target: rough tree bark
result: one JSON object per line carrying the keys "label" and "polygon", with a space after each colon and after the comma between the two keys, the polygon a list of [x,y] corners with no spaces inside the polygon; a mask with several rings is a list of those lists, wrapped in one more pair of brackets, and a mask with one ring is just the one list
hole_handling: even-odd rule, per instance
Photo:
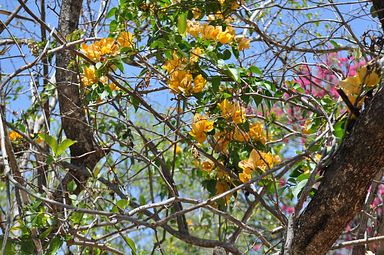
{"label": "rough tree bark", "polygon": [[[289,253],[292,254],[307,254],[312,255],[325,254],[339,237],[345,227],[362,208],[368,189],[376,173],[384,167],[384,93],[384,89],[380,89],[373,98],[365,111],[361,114],[352,131],[345,139],[331,163],[327,168],[316,195],[311,201],[307,207],[294,223],[293,232],[293,238]],[[384,11],[382,1],[372,1],[380,19],[383,25]]]}
{"label": "rough tree bark", "polygon": [[[56,74],[56,78],[62,126],[67,138],[78,141],[70,147],[71,159],[71,163],[77,166],[84,167],[92,170],[102,156],[102,152],[98,148],[93,138],[92,130],[87,122],[79,91],[79,81],[78,73],[70,63],[76,58],[70,53],[70,48],[59,52],[56,56],[56,63],[57,67]],[[82,0],[63,0],[60,13],[58,31],[64,40],[66,36],[70,34],[77,29],[82,5]],[[70,170],[61,182],[61,186],[65,191],[67,185],[71,180],[75,180],[77,184],[77,189],[74,193],[79,193],[83,188],[83,184],[90,175],[80,171]],[[59,191],[54,197],[60,197],[63,193]]]}
{"label": "rough tree bark", "polygon": [[343,229],[346,225],[362,208],[365,197],[372,180],[375,175],[384,165],[384,110],[384,91],[382,88],[373,99],[371,105],[360,117],[357,121],[354,128],[349,136],[344,141],[331,164],[329,165],[316,195],[309,204],[303,213],[295,223],[294,230],[294,236],[291,254],[325,254],[340,235]]}

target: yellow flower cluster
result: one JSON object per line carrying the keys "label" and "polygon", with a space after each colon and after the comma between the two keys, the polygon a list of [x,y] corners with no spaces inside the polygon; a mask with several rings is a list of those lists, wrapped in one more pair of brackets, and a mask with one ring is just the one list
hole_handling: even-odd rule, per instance
{"label": "yellow flower cluster", "polygon": [[210,160],[206,160],[201,163],[202,170],[207,172],[209,173],[215,168],[215,164]]}
{"label": "yellow flower cluster", "polygon": [[[235,37],[235,32],[234,28],[228,25],[224,31],[222,30],[222,26],[216,26],[210,25],[206,23],[201,24],[200,22],[196,21],[190,21],[190,19],[187,23],[187,31],[192,37],[197,37],[201,36],[203,39],[216,41],[224,44],[228,44],[234,41]],[[235,38],[238,45],[238,50],[242,50],[250,48],[250,40],[244,37]]]}
{"label": "yellow flower cluster", "polygon": [[258,169],[264,172],[268,169],[273,167],[274,164],[278,164],[280,161],[280,157],[277,155],[273,156],[270,152],[267,153],[258,151],[254,149],[253,149],[250,154],[249,158],[245,160],[239,161],[238,165],[243,171],[243,172],[239,174],[239,179],[244,183],[250,180],[252,176],[253,170],[254,172],[257,168]]}
{"label": "yellow flower cluster", "polygon": [[[339,82],[339,86],[344,92],[347,96],[350,102],[354,105],[359,94],[361,92],[362,86],[370,88],[373,88],[380,82],[381,76],[376,70],[372,70],[368,71],[367,65],[359,68],[356,75],[347,77],[347,78]],[[360,100],[356,106],[360,108],[363,104],[363,100]]]}
{"label": "yellow flower cluster", "polygon": [[249,128],[249,132],[248,133],[243,131],[238,128],[236,128],[233,134],[233,139],[237,141],[242,142],[246,141],[247,142],[251,140],[256,141],[258,141],[264,144],[266,143],[266,136],[264,130],[263,132],[263,127],[261,123],[255,122],[257,123],[252,123]]}
{"label": "yellow flower cluster", "polygon": [[12,131],[9,132],[9,137],[10,141],[14,141],[18,140],[22,138],[22,135],[21,134],[17,132],[12,130]]}
{"label": "yellow flower cluster", "polygon": [[260,142],[264,144],[266,143],[266,135],[263,129],[263,125],[261,123],[255,122],[257,123],[252,123],[249,128],[249,132],[246,132],[242,130],[235,126],[235,130],[231,132],[216,132],[214,136],[215,140],[215,144],[214,149],[217,152],[222,152],[226,153],[227,151],[227,147],[230,142],[234,140],[240,142],[248,142],[251,140]]}
{"label": "yellow flower cluster", "polygon": [[95,66],[91,65],[88,67],[84,67],[84,76],[82,77],[82,81],[83,85],[88,86],[89,86],[98,82],[99,81],[105,85],[107,85],[109,86],[111,90],[119,90],[119,88],[113,83],[109,83],[108,85],[108,80],[107,76],[102,76],[98,78],[96,75],[96,70]]}
{"label": "yellow flower cluster", "polygon": [[102,61],[102,57],[107,56],[116,56],[119,52],[120,48],[127,48],[125,47],[132,48],[133,46],[133,35],[128,32],[122,32],[116,40],[112,38],[104,38],[90,45],[84,44],[80,45],[82,50],[89,59],[96,62]]}
{"label": "yellow flower cluster", "polygon": [[[194,77],[190,71],[185,69],[186,65],[187,66],[185,58],[179,58],[176,53],[174,53],[172,59],[168,60],[162,67],[170,74],[170,78],[168,81],[169,88],[175,93],[183,93],[188,96],[194,93],[198,93],[202,92],[205,86],[206,82],[205,78],[200,74]],[[197,61],[201,52],[201,48],[196,48],[192,50],[190,61],[195,62]]]}
{"label": "yellow flower cluster", "polygon": [[238,44],[238,48],[240,51],[245,49],[249,49],[250,47],[250,41],[249,39],[244,37],[239,37],[241,38],[236,38],[236,40]]}
{"label": "yellow flower cluster", "polygon": [[231,10],[235,10],[240,7],[241,4],[244,4],[244,0],[218,0],[218,1],[222,7],[225,3],[230,4],[230,6]]}
{"label": "yellow flower cluster", "polygon": [[202,24],[196,21],[188,21],[187,24],[187,32],[191,35],[195,37],[199,37],[201,34],[201,37],[207,40],[212,40],[217,41],[223,44],[227,44],[233,41],[233,40],[235,36],[235,31],[233,27],[229,26],[228,25],[224,31],[223,31],[221,26],[213,26],[206,23]]}
{"label": "yellow flower cluster", "polygon": [[225,99],[220,103],[218,105],[221,111],[223,117],[228,120],[232,119],[232,121],[236,124],[244,123],[246,121],[245,112],[245,108],[241,106],[239,102],[230,103],[227,99]]}
{"label": "yellow flower cluster", "polygon": [[[227,182],[221,181],[220,180],[216,182],[216,188],[215,186],[216,192],[217,196],[218,195],[223,193],[229,190],[230,188]],[[228,203],[230,200],[232,196],[232,194],[229,194],[225,196],[225,204],[229,204]]]}
{"label": "yellow flower cluster", "polygon": [[190,135],[193,136],[201,145],[206,139],[206,133],[212,131],[214,127],[214,122],[210,121],[208,121],[206,116],[198,114],[195,114],[192,126],[192,131],[191,129]]}

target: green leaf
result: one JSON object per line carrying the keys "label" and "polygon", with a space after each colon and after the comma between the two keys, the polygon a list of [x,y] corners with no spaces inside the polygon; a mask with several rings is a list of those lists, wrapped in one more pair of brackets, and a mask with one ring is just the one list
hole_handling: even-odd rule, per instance
{"label": "green leaf", "polygon": [[44,239],[52,232],[53,228],[54,227],[50,227],[48,228],[39,235],[39,239],[42,240]]}
{"label": "green leaf", "polygon": [[75,143],[77,142],[75,141],[70,139],[66,139],[62,141],[58,146],[55,154],[56,156],[60,156],[65,150]]}
{"label": "green leaf", "polygon": [[341,140],[343,137],[345,133],[344,127],[345,125],[345,123],[347,119],[345,119],[347,118],[343,119],[338,122],[334,125],[334,134],[337,138]]}
{"label": "green leaf", "polygon": [[114,63],[119,70],[123,73],[124,73],[124,67],[121,61],[115,61]]}
{"label": "green leaf", "polygon": [[136,255],[136,251],[137,251],[134,241],[130,238],[128,237],[124,237],[125,240],[128,245],[131,249],[132,251],[132,255]]}
{"label": "green leaf", "polygon": [[102,68],[104,64],[105,63],[99,62],[98,61],[95,65],[95,66],[97,70]]}
{"label": "green leaf", "polygon": [[255,66],[251,66],[250,68],[249,66],[249,71],[259,76],[262,76],[263,74],[261,70],[257,67]]}
{"label": "green leaf", "polygon": [[47,134],[40,134],[38,135],[40,139],[41,139],[49,145],[55,155],[56,155],[57,150],[58,146],[57,142],[55,138]]}
{"label": "green leaf", "polygon": [[333,40],[329,40],[329,41],[334,47],[335,48],[340,48],[340,46],[337,42]]}
{"label": "green leaf", "polygon": [[131,103],[133,106],[136,112],[138,110],[140,103],[140,102],[135,95],[133,95],[129,98],[131,98]]}
{"label": "green leaf", "polygon": [[56,236],[58,237],[56,237],[52,240],[46,253],[44,254],[47,255],[52,255],[57,254],[57,252],[61,246],[63,242],[64,241],[60,239],[60,237]]}
{"label": "green leaf", "polygon": [[116,20],[112,20],[109,27],[110,27],[110,32],[112,33],[116,31],[118,27],[118,22]]}
{"label": "green leaf", "polygon": [[307,178],[306,180],[304,180],[298,183],[292,190],[293,195],[298,198],[298,196],[302,190],[305,186],[308,180]]}
{"label": "green leaf", "polygon": [[142,205],[146,204],[146,200],[144,194],[141,194],[139,198],[140,205]]}
{"label": "green leaf", "polygon": [[125,209],[129,204],[129,200],[125,199],[122,199],[118,201],[117,200],[116,205],[121,209]]}
{"label": "green leaf", "polygon": [[240,70],[236,68],[234,68],[228,67],[228,71],[229,71],[233,79],[238,82],[240,81]]}
{"label": "green leaf", "polygon": [[212,88],[214,92],[218,92],[219,90],[219,89],[221,82],[221,77],[219,76],[213,76],[212,79]]}
{"label": "green leaf", "polygon": [[231,51],[227,49],[223,52],[222,57],[222,59],[225,60],[227,60],[231,58]]}
{"label": "green leaf", "polygon": [[119,213],[119,208],[117,206],[113,206],[111,210],[113,213]]}
{"label": "green leaf", "polygon": [[76,182],[73,180],[72,180],[68,183],[67,187],[68,191],[72,192],[76,190],[77,186]]}
{"label": "green leaf", "polygon": [[378,17],[378,12],[376,10],[373,5],[372,5],[370,9],[370,11],[372,18],[374,18]]}
{"label": "green leaf", "polygon": [[178,25],[178,31],[181,35],[185,35],[186,30],[187,26],[187,12],[180,14],[178,18],[178,22],[177,27]]}
{"label": "green leaf", "polygon": [[106,18],[110,18],[115,15],[116,11],[118,10],[117,7],[114,7],[113,9],[112,7],[106,16]]}

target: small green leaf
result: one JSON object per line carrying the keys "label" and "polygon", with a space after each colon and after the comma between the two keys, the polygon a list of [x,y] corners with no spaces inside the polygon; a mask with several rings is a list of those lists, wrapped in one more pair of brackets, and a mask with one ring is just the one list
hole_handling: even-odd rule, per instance
{"label": "small green leaf", "polygon": [[106,16],[106,18],[110,18],[115,15],[116,11],[118,10],[117,7],[114,7],[113,9],[112,7]]}
{"label": "small green leaf", "polygon": [[40,139],[41,139],[48,144],[51,148],[54,154],[56,155],[57,150],[58,146],[57,142],[55,138],[47,134],[40,134],[38,135]]}
{"label": "small green leaf", "polygon": [[240,82],[240,71],[236,68],[232,68],[228,67],[228,71],[229,71],[233,79],[238,82],[239,80]]}
{"label": "small green leaf", "polygon": [[302,190],[305,186],[308,180],[307,178],[306,180],[304,180],[298,183],[292,190],[293,195],[298,198],[298,196]]}
{"label": "small green leaf", "polygon": [[125,209],[129,204],[129,200],[125,199],[122,199],[118,201],[117,200],[116,205],[121,209]]}
{"label": "small green leaf", "polygon": [[113,206],[111,210],[113,213],[119,213],[119,208],[117,206]]}
{"label": "small green leaf", "polygon": [[123,73],[124,71],[124,67],[121,61],[115,61],[114,63],[119,70]]}
{"label": "small green leaf", "polygon": [[259,76],[262,76],[263,74],[261,70],[257,67],[255,66],[251,66],[249,69],[249,71]]}
{"label": "small green leaf", "polygon": [[56,156],[60,156],[65,150],[75,143],[77,142],[70,139],[66,139],[62,141],[58,146],[55,154]]}
{"label": "small green leaf", "polygon": [[110,27],[110,32],[112,33],[116,31],[118,27],[118,22],[116,20],[112,20],[109,27]]}
{"label": "small green leaf", "polygon": [[340,48],[340,46],[336,41],[332,40],[328,41],[335,47],[333,48]]}
{"label": "small green leaf", "polygon": [[184,35],[186,31],[187,23],[187,12],[180,14],[178,18],[178,32],[182,35]]}
{"label": "small green leaf", "polygon": [[222,59],[227,60],[231,58],[231,51],[227,49],[223,52],[222,57]]}
{"label": "small green leaf", "polygon": [[138,110],[140,103],[140,102],[135,95],[133,95],[129,98],[131,98],[131,103],[133,106],[136,112]]}
{"label": "small green leaf", "polygon": [[76,190],[77,186],[77,185],[74,180],[71,180],[67,185],[67,187],[68,191],[72,192]]}
{"label": "small green leaf", "polygon": [[372,18],[374,18],[378,17],[378,13],[373,5],[372,5],[370,9],[370,11]]}
{"label": "small green leaf", "polygon": [[46,253],[44,254],[47,255],[52,255],[57,254],[57,252],[61,246],[63,242],[63,239],[62,241],[58,235],[57,237],[56,237],[52,240]]}
{"label": "small green leaf", "polygon": [[128,237],[124,237],[125,240],[128,245],[131,249],[132,251],[132,255],[136,255],[136,251],[137,251],[134,241],[130,238]]}
{"label": "small green leaf", "polygon": [[213,76],[212,79],[212,88],[214,92],[218,92],[219,90],[219,89],[221,82],[221,77],[219,76]]}

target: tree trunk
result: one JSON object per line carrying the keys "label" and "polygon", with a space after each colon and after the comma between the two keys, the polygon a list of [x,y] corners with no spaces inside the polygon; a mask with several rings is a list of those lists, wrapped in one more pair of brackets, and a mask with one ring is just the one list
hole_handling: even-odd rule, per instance
{"label": "tree trunk", "polygon": [[316,195],[295,223],[294,228],[294,236],[290,254],[325,254],[339,237],[345,227],[362,208],[365,197],[372,180],[375,175],[384,165],[384,110],[384,91],[382,88],[375,96],[365,112],[359,117],[351,133],[344,141],[331,164],[327,168]]}
{"label": "tree trunk", "polygon": [[[88,125],[83,105],[80,97],[78,72],[75,68],[73,62],[75,58],[70,52],[70,48],[59,52],[56,56],[56,63],[57,67],[56,74],[56,78],[62,126],[67,138],[78,141],[70,147],[70,151],[72,159],[71,163],[80,167],[86,167],[92,170],[102,155],[98,149],[94,141],[91,127]],[[63,0],[60,13],[58,30],[63,39],[77,29],[82,5],[82,0]],[[80,171],[70,170],[61,183],[61,187],[65,190],[68,183],[72,180],[77,181],[77,189],[74,193],[78,193],[83,189],[83,185],[89,175]],[[54,197],[60,197],[62,192],[58,192]]]}

